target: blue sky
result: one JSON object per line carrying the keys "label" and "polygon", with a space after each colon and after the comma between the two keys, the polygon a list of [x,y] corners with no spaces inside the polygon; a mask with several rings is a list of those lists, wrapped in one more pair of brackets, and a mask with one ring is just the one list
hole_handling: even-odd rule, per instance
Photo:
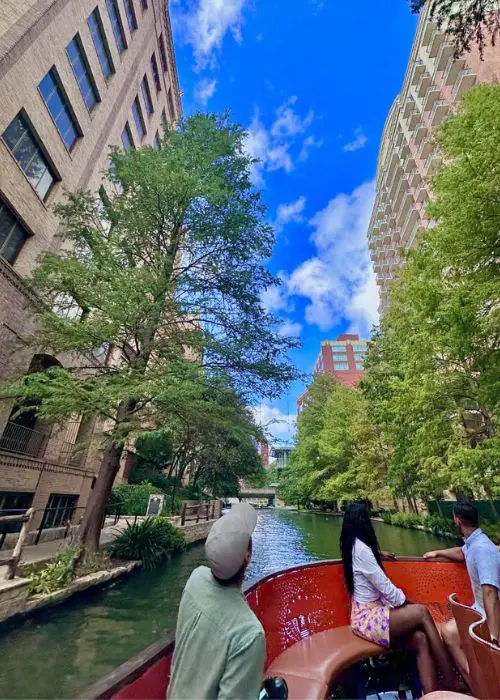
{"label": "blue sky", "polygon": [[[350,331],[366,336],[377,318],[378,296],[368,253],[366,231],[374,195],[373,183],[381,133],[390,105],[401,87],[417,21],[409,10],[407,0],[348,2],[342,0],[173,0],[170,4],[184,112],[188,115],[196,110],[221,111],[230,107],[234,119],[249,129],[247,150],[262,161],[253,171],[254,183],[261,188],[277,233],[277,243],[268,267],[284,281],[279,291],[264,295],[263,301],[282,321],[281,332],[298,336],[304,345],[293,352],[292,359],[303,372],[311,372],[322,339],[333,339],[340,333]],[[280,442],[291,438],[297,398],[305,385],[297,383],[278,401],[257,406],[257,417]]]}

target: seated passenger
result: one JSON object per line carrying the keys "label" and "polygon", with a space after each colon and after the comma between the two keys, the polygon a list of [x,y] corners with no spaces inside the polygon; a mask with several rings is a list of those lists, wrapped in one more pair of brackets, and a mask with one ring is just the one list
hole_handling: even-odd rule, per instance
{"label": "seated passenger", "polygon": [[385,648],[407,642],[415,651],[420,679],[424,693],[430,693],[438,688],[436,663],[451,689],[458,689],[458,682],[454,675],[453,668],[434,622],[427,608],[423,605],[409,603],[403,591],[395,586],[386,575],[383,569],[379,547],[366,505],[354,503],[348,506],[345,513],[340,540],[346,586],[351,597],[351,627],[354,633]]}
{"label": "seated passenger", "polygon": [[[467,567],[474,596],[474,602],[473,607],[486,618],[492,643],[498,645],[500,636],[500,554],[495,545],[480,528],[477,508],[468,502],[458,502],[454,508],[454,522],[464,539],[464,546],[441,550],[432,551],[423,555],[427,560],[440,557],[457,562],[465,562]],[[470,686],[468,663],[465,654],[461,647],[459,634],[455,620],[451,619],[441,627],[441,631],[443,639],[448,647],[460,671]]]}

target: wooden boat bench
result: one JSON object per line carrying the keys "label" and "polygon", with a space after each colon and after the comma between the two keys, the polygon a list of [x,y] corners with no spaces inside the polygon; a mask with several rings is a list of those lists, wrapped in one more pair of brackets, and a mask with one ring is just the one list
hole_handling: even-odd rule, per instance
{"label": "wooden boat bench", "polygon": [[281,677],[286,680],[289,692],[288,696],[289,700],[318,700],[328,697],[328,691],[340,673],[353,664],[366,658],[380,655],[388,652],[380,646],[365,640],[355,635],[349,626],[343,626],[317,633],[294,644],[279,655],[266,670],[266,677]]}

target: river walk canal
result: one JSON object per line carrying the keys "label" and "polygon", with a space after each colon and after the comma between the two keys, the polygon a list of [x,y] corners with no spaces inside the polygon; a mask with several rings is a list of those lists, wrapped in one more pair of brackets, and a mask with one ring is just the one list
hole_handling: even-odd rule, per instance
{"label": "river walk canal", "polygon": [[[0,698],[74,698],[89,685],[159,638],[166,631],[174,627],[177,608],[183,587],[193,568],[204,562],[204,547],[199,543],[156,570],[133,575],[128,579],[90,593],[64,606],[45,611],[19,625],[4,625],[0,633]],[[248,578],[251,582],[278,569],[321,559],[338,558],[341,519],[330,515],[282,510],[260,511],[254,538],[254,555]],[[449,541],[423,532],[408,530],[375,522],[381,548],[402,555],[420,555],[426,550],[449,545]]]}

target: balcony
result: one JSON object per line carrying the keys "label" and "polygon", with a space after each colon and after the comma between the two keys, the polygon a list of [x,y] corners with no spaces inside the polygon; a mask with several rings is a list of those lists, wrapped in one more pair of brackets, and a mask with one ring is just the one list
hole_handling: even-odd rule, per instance
{"label": "balcony", "polygon": [[410,94],[407,98],[403,111],[403,114],[406,119],[412,111],[413,111],[415,107],[415,103],[414,99]]}
{"label": "balcony", "polygon": [[466,68],[461,70],[454,85],[452,92],[452,96],[453,100],[459,99],[462,95],[474,85],[476,81],[476,74],[471,68]]}
{"label": "balcony", "polygon": [[424,203],[428,198],[429,197],[427,187],[425,183],[421,182],[416,189],[415,194],[415,201],[419,203]]}
{"label": "balcony", "polygon": [[40,458],[44,456],[45,448],[49,437],[43,433],[23,426],[10,421],[6,425],[0,440],[0,450],[13,453],[26,455],[31,457]]}
{"label": "balcony", "polygon": [[444,40],[440,45],[436,56],[435,65],[435,72],[439,72],[445,70],[449,60],[453,54],[453,44],[447,40]]}
{"label": "balcony", "polygon": [[399,210],[398,215],[398,223],[401,229],[401,239],[404,235],[405,221],[408,211],[413,205],[413,198],[412,194],[408,191],[406,191],[403,196]]}
{"label": "balcony", "polygon": [[419,147],[422,142],[423,138],[428,134],[427,126],[421,121],[415,128],[413,137],[412,144],[415,148]]}
{"label": "balcony", "polygon": [[419,218],[419,214],[417,209],[415,205],[409,206],[402,228],[402,242],[407,244],[407,242],[413,232],[414,227],[415,223]]}
{"label": "balcony", "polygon": [[429,72],[425,71],[422,75],[417,85],[416,90],[418,97],[422,98],[427,90],[431,83],[431,77]]}
{"label": "balcony", "polygon": [[441,46],[445,40],[445,35],[440,29],[436,28],[431,36],[428,47],[429,58],[435,58],[437,55]]}
{"label": "balcony", "polygon": [[408,250],[413,247],[416,242],[417,233],[424,228],[422,225],[422,220],[418,219],[415,223],[409,237],[405,247]]}
{"label": "balcony", "polygon": [[398,212],[401,202],[402,197],[405,192],[408,191],[408,180],[407,176],[404,176],[400,179],[394,200],[393,204],[394,208],[394,212]]}
{"label": "balcony", "polygon": [[428,46],[432,38],[434,33],[437,28],[436,22],[428,21],[425,26],[422,35],[421,43],[424,47]]}
{"label": "balcony", "polygon": [[436,84],[431,84],[427,90],[425,94],[424,101],[424,111],[427,112],[431,110],[436,101],[438,101],[440,97],[440,91]]}
{"label": "balcony", "polygon": [[465,65],[465,60],[461,58],[455,60],[452,56],[449,60],[447,65],[444,71],[443,78],[445,85],[454,85],[456,81],[458,75]]}
{"label": "balcony", "polygon": [[422,141],[418,152],[418,156],[420,160],[425,161],[428,156],[431,152],[433,148],[432,141],[430,137],[425,137]]}
{"label": "balcony", "polygon": [[441,155],[438,151],[434,150],[428,155],[425,164],[425,172],[427,177],[430,177],[434,175],[438,169],[442,161]]}
{"label": "balcony", "polygon": [[419,81],[423,72],[425,71],[425,65],[421,59],[417,59],[414,64],[413,72],[411,80],[411,85],[416,85]]}
{"label": "balcony", "polygon": [[407,155],[403,164],[403,169],[405,173],[408,173],[412,171],[415,166],[413,155],[411,153]]}
{"label": "balcony", "polygon": [[430,114],[429,121],[432,127],[439,125],[444,118],[447,114],[449,109],[449,103],[445,100],[437,100],[434,104]]}
{"label": "balcony", "polygon": [[416,188],[420,182],[421,182],[422,178],[421,174],[418,168],[415,168],[412,172],[409,177],[409,183],[411,188]]}

